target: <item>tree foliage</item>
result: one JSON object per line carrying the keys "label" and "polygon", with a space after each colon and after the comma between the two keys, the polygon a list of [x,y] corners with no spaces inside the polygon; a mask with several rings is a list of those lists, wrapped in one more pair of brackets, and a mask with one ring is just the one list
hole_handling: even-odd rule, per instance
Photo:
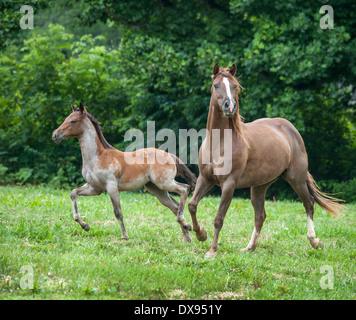
{"label": "tree foliage", "polygon": [[[70,176],[72,182],[78,180],[80,158],[76,144],[68,142],[65,146],[54,147],[48,137],[68,112],[68,102],[82,100],[103,124],[104,132],[111,143],[124,148],[123,135],[128,128],[136,127],[145,130],[147,120],[156,120],[156,129],[204,128],[209,106],[212,67],[217,60],[223,67],[236,63],[243,89],[240,99],[240,112],[247,122],[263,117],[283,117],[291,121],[303,135],[309,157],[310,170],[317,180],[332,181],[323,183],[329,191],[339,191],[341,185],[355,178],[356,147],[354,102],[356,69],[355,63],[356,47],[355,5],[345,0],[327,2],[334,8],[334,28],[322,30],[319,25],[322,3],[293,0],[281,2],[250,0],[213,1],[195,0],[122,1],[104,0],[80,1],[79,20],[82,25],[94,25],[99,22],[119,26],[121,42],[115,48],[100,36],[84,35],[80,38],[56,24],[41,33],[35,33],[26,41],[19,54],[9,45],[0,59],[1,111],[1,162],[13,176],[28,176],[29,171],[18,171],[24,168],[32,170],[28,180],[33,182],[50,181]],[[63,1],[70,9],[70,2]]]}

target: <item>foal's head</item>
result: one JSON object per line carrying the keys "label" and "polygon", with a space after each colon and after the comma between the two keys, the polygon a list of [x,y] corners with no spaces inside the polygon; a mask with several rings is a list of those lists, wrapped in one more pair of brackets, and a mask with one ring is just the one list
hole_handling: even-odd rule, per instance
{"label": "foal's head", "polygon": [[213,82],[211,89],[212,101],[214,105],[218,105],[221,110],[225,116],[230,117],[234,117],[237,112],[238,114],[238,94],[241,88],[241,86],[237,80],[234,77],[236,70],[236,65],[234,64],[229,68],[220,68],[217,62],[214,67],[212,78]]}
{"label": "foal's head", "polygon": [[52,140],[57,143],[59,143],[63,140],[72,137],[78,137],[82,135],[85,129],[83,123],[86,117],[86,112],[85,108],[81,102],[78,108],[71,104],[73,112],[67,117],[60,127],[55,130],[52,135]]}

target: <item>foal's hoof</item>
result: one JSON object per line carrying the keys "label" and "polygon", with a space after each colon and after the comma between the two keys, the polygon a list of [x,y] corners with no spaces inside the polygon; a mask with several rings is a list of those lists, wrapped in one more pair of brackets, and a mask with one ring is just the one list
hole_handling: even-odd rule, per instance
{"label": "foal's hoof", "polygon": [[122,236],[121,239],[124,240],[128,240],[130,238],[127,236]]}
{"label": "foal's hoof", "polygon": [[196,232],[196,236],[199,241],[205,241],[207,238],[207,234],[204,228],[202,227],[201,227],[199,232]]}
{"label": "foal's hoof", "polygon": [[83,225],[82,224],[82,228],[86,231],[89,231],[90,230],[90,226],[87,224]]}
{"label": "foal's hoof", "polygon": [[184,241],[188,243],[191,243],[191,239],[189,235],[188,236],[184,236]]}

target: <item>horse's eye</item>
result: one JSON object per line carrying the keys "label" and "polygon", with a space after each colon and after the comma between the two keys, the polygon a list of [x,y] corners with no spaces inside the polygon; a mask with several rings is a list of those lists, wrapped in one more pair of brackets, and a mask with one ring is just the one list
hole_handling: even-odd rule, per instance
{"label": "horse's eye", "polygon": [[71,124],[75,124],[77,121],[78,120],[73,120],[72,119]]}
{"label": "horse's eye", "polygon": [[234,90],[238,89],[237,88],[237,85],[236,84],[233,86]]}
{"label": "horse's eye", "polygon": [[218,89],[217,88],[220,86],[218,84],[214,84],[214,88]]}

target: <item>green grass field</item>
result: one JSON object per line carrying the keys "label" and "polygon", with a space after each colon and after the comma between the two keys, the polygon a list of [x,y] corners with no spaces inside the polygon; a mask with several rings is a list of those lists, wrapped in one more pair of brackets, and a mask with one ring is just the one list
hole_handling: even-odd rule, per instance
{"label": "green grass field", "polygon": [[[198,219],[208,233],[208,240],[200,243],[191,232],[192,242],[186,243],[173,214],[159,203],[156,198],[146,193],[121,193],[121,204],[129,240],[121,240],[121,231],[113,212],[110,199],[107,194],[95,197],[80,197],[78,201],[79,213],[91,228],[89,232],[84,231],[73,219],[69,191],[58,190],[42,187],[0,187],[0,299],[355,299],[355,222],[356,204],[349,204],[347,213],[337,220],[316,205],[314,220],[317,237],[323,241],[325,248],[316,250],[311,247],[307,238],[307,219],[301,203],[288,201],[266,202],[267,216],[256,251],[249,253],[239,251],[248,244],[254,225],[254,214],[249,200],[235,198],[229,208],[219,240],[219,249],[215,260],[204,259],[204,255],[209,250],[213,233],[213,222],[219,202],[219,197],[204,197],[198,206]],[[190,216],[186,206],[185,217],[190,223]],[[33,276],[33,289],[27,289]]]}

